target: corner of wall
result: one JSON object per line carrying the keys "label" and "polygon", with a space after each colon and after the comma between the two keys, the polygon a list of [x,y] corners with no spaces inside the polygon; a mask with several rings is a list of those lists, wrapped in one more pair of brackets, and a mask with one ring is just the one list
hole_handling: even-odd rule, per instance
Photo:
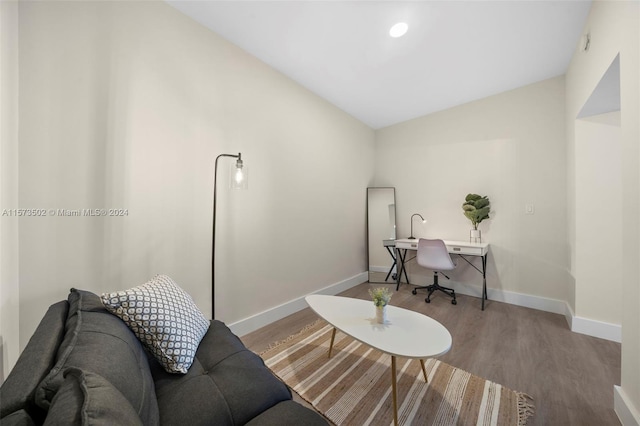
{"label": "corner of wall", "polygon": [[565,307],[565,318],[570,329],[572,330],[572,328],[574,313],[571,304],[568,302],[566,302]]}
{"label": "corner of wall", "polygon": [[614,410],[623,426],[640,426],[640,412],[638,408],[634,406],[629,398],[620,386],[614,386]]}
{"label": "corner of wall", "polygon": [[[290,301],[239,321],[229,324],[229,328],[238,336],[243,336],[269,324],[308,307],[303,296]],[[333,284],[312,293],[313,294],[321,294],[334,295],[347,290],[368,280],[368,272],[365,271],[347,279]]]}
{"label": "corner of wall", "polygon": [[[18,135],[17,131],[18,115],[18,2],[0,2],[0,150],[0,204],[3,210],[18,207],[18,185],[17,181],[18,163]],[[17,361],[20,352],[19,343],[19,333],[17,323],[19,301],[18,272],[18,218],[3,213],[0,217],[0,362],[0,384]]]}

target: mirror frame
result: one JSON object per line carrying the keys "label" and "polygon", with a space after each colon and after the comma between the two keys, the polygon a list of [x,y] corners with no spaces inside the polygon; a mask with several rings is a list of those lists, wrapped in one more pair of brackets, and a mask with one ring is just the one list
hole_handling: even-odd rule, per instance
{"label": "mirror frame", "polygon": [[[371,231],[370,227],[369,218],[370,202],[369,202],[371,190],[375,190],[386,189],[390,190],[393,196],[394,214],[394,219],[395,219],[397,211],[396,208],[396,198],[395,187],[368,187],[367,190],[366,222],[367,231],[366,238],[367,264],[368,282],[371,283],[392,284],[395,283],[395,280],[381,281],[372,281],[371,278],[370,262],[371,258],[370,249],[370,237]],[[397,239],[397,220],[394,220],[394,230],[395,239]],[[392,261],[390,264],[393,265]]]}

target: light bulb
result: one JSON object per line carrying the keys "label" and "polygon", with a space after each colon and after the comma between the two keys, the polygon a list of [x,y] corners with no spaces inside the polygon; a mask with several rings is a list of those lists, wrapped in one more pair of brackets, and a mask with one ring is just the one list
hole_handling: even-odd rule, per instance
{"label": "light bulb", "polygon": [[235,165],[229,168],[229,183],[230,189],[248,189],[248,182],[249,178],[248,173],[248,169],[245,167],[241,158],[241,154],[239,152]]}
{"label": "light bulb", "polygon": [[403,22],[399,22],[391,27],[389,34],[391,37],[396,38],[403,36],[407,31],[408,30],[408,26],[407,24]]}

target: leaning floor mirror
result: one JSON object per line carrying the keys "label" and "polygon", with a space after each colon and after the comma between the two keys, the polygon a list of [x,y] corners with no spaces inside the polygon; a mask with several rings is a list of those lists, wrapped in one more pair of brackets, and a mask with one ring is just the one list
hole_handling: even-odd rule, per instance
{"label": "leaning floor mirror", "polygon": [[396,270],[395,264],[396,213],[395,204],[395,187],[368,187],[367,192],[367,225],[368,231],[367,235],[368,253],[368,277],[370,283],[394,283]]}

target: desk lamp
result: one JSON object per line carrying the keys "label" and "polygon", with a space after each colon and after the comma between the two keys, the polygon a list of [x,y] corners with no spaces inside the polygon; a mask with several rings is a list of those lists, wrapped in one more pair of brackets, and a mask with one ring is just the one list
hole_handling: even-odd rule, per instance
{"label": "desk lamp", "polygon": [[426,221],[420,214],[416,213],[411,216],[411,234],[409,238],[407,239],[416,239],[413,235],[413,219],[415,216],[419,216],[422,220],[422,223],[426,223]]}
{"label": "desk lamp", "polygon": [[248,185],[248,177],[246,167],[245,169],[241,157],[241,152],[236,155],[230,154],[221,154],[216,157],[214,171],[213,211],[212,245],[212,256],[211,265],[212,273],[211,278],[212,300],[212,313],[211,318],[215,320],[215,247],[216,225],[216,213],[217,191],[217,180],[218,160],[222,157],[227,157],[236,158],[235,169],[231,168],[231,174],[230,185],[231,189],[247,189]]}

